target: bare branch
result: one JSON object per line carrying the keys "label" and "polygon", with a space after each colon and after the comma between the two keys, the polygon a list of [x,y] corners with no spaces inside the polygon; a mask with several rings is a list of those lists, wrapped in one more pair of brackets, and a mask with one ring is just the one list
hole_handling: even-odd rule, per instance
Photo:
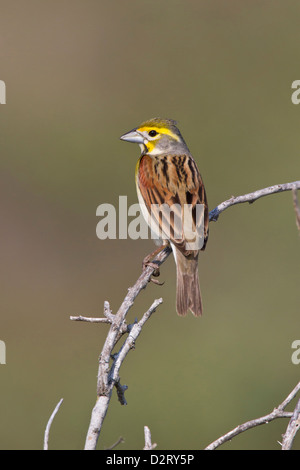
{"label": "bare branch", "polygon": [[292,192],[293,196],[293,202],[296,218],[296,225],[298,229],[300,235],[300,207],[299,202],[297,196],[297,190],[295,189],[294,188]]}
{"label": "bare branch", "polygon": [[286,432],[283,437],[282,448],[282,450],[291,450],[295,436],[298,431],[300,427],[300,399],[299,399],[293,413],[288,425]]}
{"label": "bare branch", "polygon": [[300,381],[293,390],[283,402],[269,414],[259,418],[243,423],[210,444],[205,450],[214,450],[226,442],[230,440],[234,437],[254,427],[264,424],[266,424],[278,418],[291,418],[293,415],[293,413],[284,411],[286,407],[299,391],[300,389]]}
{"label": "bare branch", "polygon": [[151,315],[156,309],[163,301],[162,299],[156,299],[153,303],[147,312],[143,316],[141,320],[133,325],[129,334],[127,338],[121,348],[118,354],[114,355],[114,363],[111,369],[109,379],[115,383],[119,381],[119,371],[122,364],[126,356],[130,350],[134,348],[135,342],[140,333],[145,322],[149,319]]}
{"label": "bare branch", "polygon": [[115,317],[114,316],[112,313],[109,302],[107,301],[105,301],[104,304],[104,314],[106,318],[111,322],[109,323],[113,323]]}
{"label": "bare branch", "polygon": [[[115,321],[115,315],[112,314],[109,303],[110,302],[106,301],[104,303],[104,311],[105,319],[104,317],[98,318],[94,317],[76,316],[70,316],[70,320],[75,321],[87,322],[92,323],[100,323],[113,324]],[[122,325],[120,326],[118,338],[129,331],[131,327],[127,325],[125,321],[124,321]]]}
{"label": "bare branch", "polygon": [[99,318],[80,316],[82,315],[78,316],[70,316],[70,320],[74,321],[78,321],[94,323],[107,323],[107,324],[111,323],[109,319],[107,318]]}
{"label": "bare branch", "polygon": [[[121,386],[119,374],[120,368],[128,353],[134,346],[136,340],[141,332],[143,326],[158,306],[162,303],[162,299],[156,299],[146,313],[145,312],[140,321],[130,326],[128,335],[118,353],[112,355],[112,352],[119,338],[118,333],[125,320],[126,314],[133,303],[130,296],[136,293],[135,285],[129,292],[114,319],[102,350],[99,361],[98,382],[98,399],[93,409],[89,428],[86,439],[85,450],[95,450],[104,419],[106,415],[112,393],[113,387],[116,386],[119,400],[122,404],[126,404],[124,393],[127,388],[127,385]],[[110,368],[109,364],[111,357],[113,361]]]}
{"label": "bare branch", "polygon": [[86,317],[81,315],[77,316],[72,316],[71,315],[70,320],[75,321],[79,321],[95,323],[105,323],[112,324],[115,318],[115,317],[112,313],[109,302],[105,300],[104,305],[104,314],[105,318]]}
{"label": "bare branch", "polygon": [[278,408],[281,410],[284,410],[289,403],[294,399],[300,390],[300,381],[296,386],[290,393],[287,397],[281,404]]}
{"label": "bare branch", "polygon": [[46,450],[48,450],[48,445],[50,429],[53,421],[63,401],[63,399],[61,399],[56,406],[52,414],[51,415],[47,424],[44,436],[44,445],[43,449]]}
{"label": "bare branch", "polygon": [[120,444],[125,442],[124,438],[122,437],[120,437],[116,442],[104,450],[111,450],[118,446]]}
{"label": "bare branch", "polygon": [[150,430],[148,426],[144,426],[144,427],[145,445],[143,449],[144,450],[152,450],[156,448],[158,444],[154,443],[152,445],[152,441],[151,434]]}
{"label": "bare branch", "polygon": [[255,191],[254,192],[236,197],[232,196],[229,200],[225,201],[220,204],[214,209],[209,214],[210,221],[217,221],[221,213],[228,208],[234,205],[247,202],[252,203],[260,198],[268,195],[285,191],[290,191],[300,189],[300,181],[296,181],[291,183],[280,184],[262,189]]}

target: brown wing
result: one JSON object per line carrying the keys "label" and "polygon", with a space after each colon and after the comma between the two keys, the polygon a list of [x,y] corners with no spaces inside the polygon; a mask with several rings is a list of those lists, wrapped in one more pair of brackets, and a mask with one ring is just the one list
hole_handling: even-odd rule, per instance
{"label": "brown wing", "polygon": [[208,236],[208,208],[204,185],[195,161],[190,155],[151,157],[144,155],[140,161],[137,174],[137,183],[140,194],[149,214],[153,231],[162,238],[169,240],[186,256],[193,255],[200,249],[204,250]]}

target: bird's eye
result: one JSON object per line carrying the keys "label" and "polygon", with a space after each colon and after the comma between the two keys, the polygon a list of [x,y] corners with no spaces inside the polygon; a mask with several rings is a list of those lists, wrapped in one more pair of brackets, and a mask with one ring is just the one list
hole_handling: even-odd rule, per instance
{"label": "bird's eye", "polygon": [[148,131],[150,132],[148,133],[150,137],[155,137],[158,133],[154,130],[150,130],[152,131]]}

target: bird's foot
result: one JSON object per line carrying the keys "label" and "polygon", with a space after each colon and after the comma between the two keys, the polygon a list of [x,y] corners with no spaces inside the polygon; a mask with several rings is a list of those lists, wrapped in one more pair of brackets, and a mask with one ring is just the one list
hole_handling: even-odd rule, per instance
{"label": "bird's foot", "polygon": [[[157,263],[150,260],[153,258],[152,253],[144,258],[142,265],[144,271],[147,267],[150,267],[154,269],[152,276],[157,277],[161,276],[160,275],[160,271],[159,267]],[[153,279],[152,277],[148,280],[160,286],[164,284],[164,282],[160,283],[157,279]]]}

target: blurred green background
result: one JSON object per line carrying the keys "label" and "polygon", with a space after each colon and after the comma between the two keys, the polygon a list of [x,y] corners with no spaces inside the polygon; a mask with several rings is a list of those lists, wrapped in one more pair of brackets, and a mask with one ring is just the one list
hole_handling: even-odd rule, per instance
{"label": "blurred green background", "polygon": [[[128,195],[128,205],[137,202],[134,173],[139,147],[119,141],[119,136],[150,117],[159,116],[176,119],[205,180],[210,210],[227,198],[271,185],[299,180],[300,108],[291,103],[291,83],[299,78],[299,25],[300,5],[298,1],[182,0],[50,0],[0,0],[0,79],[7,83],[7,105],[0,105],[1,190],[1,296],[0,339],[6,342],[8,364],[0,366],[0,449],[41,449],[46,422],[60,397],[65,400],[52,426],[49,445],[53,449],[82,449],[96,395],[97,362],[108,326],[70,322],[69,315],[102,316],[104,300],[109,300],[114,313],[140,273],[142,260],[154,247],[150,240],[99,240],[96,236],[96,207],[102,203],[117,204],[119,195]],[[300,337],[299,312],[299,276],[300,246],[290,192],[261,199],[253,205],[241,205],[228,209],[211,228],[206,252],[200,255],[199,269],[205,316],[180,318],[175,313],[175,265],[171,256],[161,269],[162,288],[152,284],[139,296],[127,319],[139,318],[155,299],[162,296],[165,301],[146,326],[121,370],[121,382],[128,385],[127,407],[121,407],[114,392],[98,446],[102,450],[122,436],[126,441],[117,449],[141,449],[144,445],[143,426],[148,424],[159,449],[201,449],[236,425],[269,412],[286,397],[299,380],[300,365],[291,364],[292,342]],[[288,422],[281,420],[250,431],[226,444],[222,449],[280,449],[279,442]],[[300,449],[299,435],[293,448]]]}

